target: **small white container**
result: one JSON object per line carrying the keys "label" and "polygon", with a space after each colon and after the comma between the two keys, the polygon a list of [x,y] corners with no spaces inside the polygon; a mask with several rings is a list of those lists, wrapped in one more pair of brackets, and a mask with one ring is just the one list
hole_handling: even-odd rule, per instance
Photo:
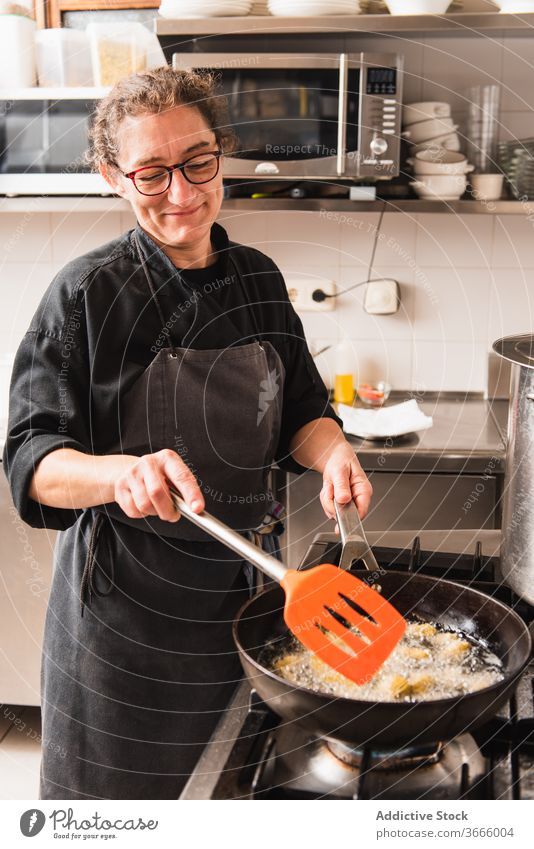
{"label": "small white container", "polygon": [[90,42],[84,31],[66,28],[49,28],[36,31],[35,39],[38,80],[40,86],[93,86],[93,76],[91,60]]}
{"label": "small white container", "polygon": [[33,87],[36,83],[34,38],[36,26],[35,21],[25,16],[7,14],[0,16],[0,83],[2,87]]}
{"label": "small white container", "polygon": [[142,24],[135,22],[116,22],[100,23],[94,22],[87,25],[86,31],[90,42],[94,84],[98,86],[111,86],[129,74],[145,72],[147,66],[146,45]]}
{"label": "small white container", "polygon": [[504,175],[500,173],[494,174],[478,174],[470,176],[470,181],[473,191],[474,198],[478,200],[497,200],[501,198],[503,186]]}

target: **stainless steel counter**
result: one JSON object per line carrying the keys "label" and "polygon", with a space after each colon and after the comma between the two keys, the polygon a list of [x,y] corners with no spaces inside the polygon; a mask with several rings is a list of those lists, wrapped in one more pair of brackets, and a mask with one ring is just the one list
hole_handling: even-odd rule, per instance
{"label": "stainless steel counter", "polygon": [[[348,437],[373,486],[374,493],[370,511],[365,521],[366,532],[418,532],[445,529],[466,530],[474,528],[489,531],[500,528],[500,499],[504,477],[507,401],[488,401],[481,398],[450,393],[417,398],[424,413],[433,417],[433,426],[429,430],[393,439],[376,441]],[[313,470],[300,475],[277,471],[274,478],[277,498],[285,504],[287,512],[286,531],[281,540],[283,557],[287,563],[299,562],[316,533],[332,530],[333,523],[326,519],[318,499],[323,477]],[[408,393],[396,393],[388,403],[393,404],[407,399]]]}
{"label": "stainless steel counter", "polygon": [[[439,472],[474,473],[487,471],[488,465],[492,474],[504,473],[506,420],[508,405],[506,401],[491,401],[462,397],[438,397],[418,401],[425,414],[433,417],[433,426],[428,430],[388,440],[365,440],[352,436],[348,436],[364,469],[368,471],[411,472]],[[404,399],[397,397],[390,401],[394,404]]]}

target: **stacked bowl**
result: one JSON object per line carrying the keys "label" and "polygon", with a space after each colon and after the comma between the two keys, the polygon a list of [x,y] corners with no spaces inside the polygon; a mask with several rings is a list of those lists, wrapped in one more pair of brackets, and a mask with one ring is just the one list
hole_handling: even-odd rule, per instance
{"label": "stacked bowl", "polygon": [[403,135],[412,146],[412,155],[408,162],[413,168],[415,180],[411,185],[418,196],[427,199],[453,200],[459,198],[465,192],[467,184],[466,174],[473,169],[460,151],[460,139],[457,132],[458,127],[452,119],[450,104],[436,101],[426,101],[406,105],[403,110]]}
{"label": "stacked bowl", "polygon": [[403,135],[414,147],[415,152],[428,148],[439,147],[454,151],[460,151],[460,140],[456,131],[459,127],[452,121],[450,104],[443,102],[429,101],[427,102],[419,102],[406,105],[403,110]]}
{"label": "stacked bowl", "polygon": [[413,157],[407,160],[413,169],[415,180],[410,183],[419,198],[438,200],[458,200],[464,193],[467,186],[467,174],[473,170],[474,166],[469,164],[465,156],[461,153],[436,147],[416,152]]}

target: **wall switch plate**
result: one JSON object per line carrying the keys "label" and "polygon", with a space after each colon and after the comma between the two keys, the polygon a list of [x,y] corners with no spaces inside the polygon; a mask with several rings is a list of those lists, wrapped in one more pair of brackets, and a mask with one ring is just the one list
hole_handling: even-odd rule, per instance
{"label": "wall switch plate", "polygon": [[363,306],[366,312],[373,315],[383,315],[394,314],[398,310],[400,303],[400,289],[397,281],[393,279],[378,279],[369,281],[366,287]]}
{"label": "wall switch plate", "polygon": [[310,311],[333,311],[336,306],[336,298],[332,297],[319,302],[314,301],[312,295],[315,290],[319,289],[328,295],[336,295],[336,283],[332,280],[326,280],[319,278],[308,277],[294,273],[289,273],[285,272],[284,277],[289,298],[294,307],[297,312]]}

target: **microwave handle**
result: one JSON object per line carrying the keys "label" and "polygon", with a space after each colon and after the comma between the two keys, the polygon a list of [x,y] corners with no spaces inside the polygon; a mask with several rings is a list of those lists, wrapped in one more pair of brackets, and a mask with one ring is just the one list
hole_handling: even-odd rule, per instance
{"label": "microwave handle", "polygon": [[345,173],[345,156],[347,132],[348,92],[348,58],[346,53],[339,54],[339,67],[340,71],[339,80],[338,124],[337,149],[337,175],[342,177]]}

